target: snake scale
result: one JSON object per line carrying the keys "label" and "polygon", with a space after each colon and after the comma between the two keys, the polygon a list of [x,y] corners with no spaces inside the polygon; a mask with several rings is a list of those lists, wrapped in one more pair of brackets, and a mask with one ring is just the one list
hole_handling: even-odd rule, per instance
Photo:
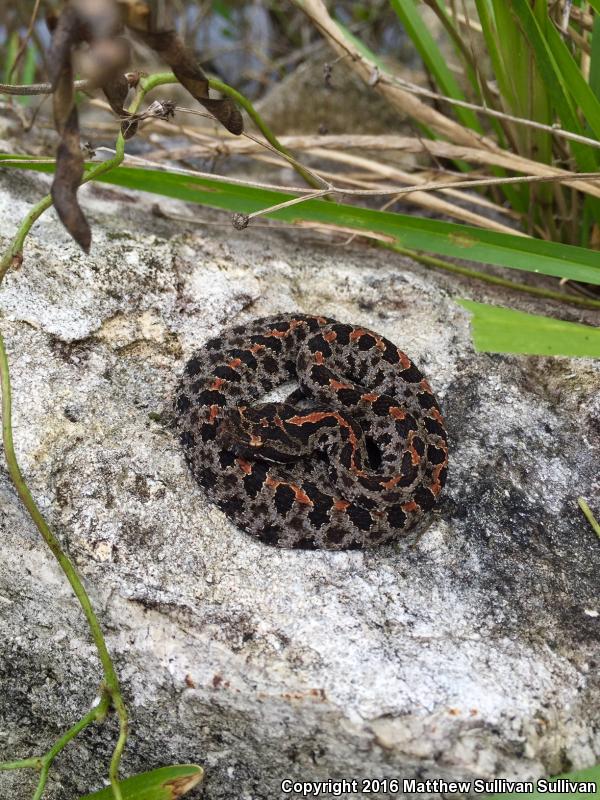
{"label": "snake scale", "polygon": [[[175,406],[179,435],[189,467],[208,495],[239,527],[266,543],[282,547],[342,549],[364,548],[405,537],[426,527],[446,479],[448,458],[447,437],[440,409],[427,380],[406,355],[387,339],[371,330],[319,316],[289,314],[264,318],[227,329],[209,341],[188,361],[176,391]],[[282,402],[257,402],[261,396],[291,379],[300,386]]]}

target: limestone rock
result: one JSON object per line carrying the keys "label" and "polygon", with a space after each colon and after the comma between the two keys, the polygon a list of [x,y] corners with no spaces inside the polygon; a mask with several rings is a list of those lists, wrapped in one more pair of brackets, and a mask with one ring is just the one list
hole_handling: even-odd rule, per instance
{"label": "limestone rock", "polygon": [[[0,292],[0,321],[12,369],[15,443],[23,471],[44,514],[83,575],[114,655],[132,717],[123,775],[173,762],[199,762],[207,771],[203,797],[212,800],[274,800],[284,778],[314,781],[344,777],[527,778],[600,761],[600,607],[600,545],[575,503],[581,493],[598,509],[600,448],[600,375],[592,361],[475,354],[470,342],[468,316],[453,300],[465,295],[541,313],[558,311],[543,302],[480,287],[356,243],[343,249],[314,244],[312,233],[232,229],[226,216],[164,204],[223,224],[187,226],[151,217],[151,198],[88,185],[80,194],[95,236],[90,257],[78,250],[50,211],[27,239],[23,268],[8,275]],[[449,481],[437,520],[413,548],[388,546],[362,553],[286,552],[263,546],[232,526],[191,479],[169,424],[172,391],[185,359],[224,325],[279,311],[319,312],[376,329],[403,347],[427,373],[446,411],[451,449]],[[78,606],[0,466],[0,757],[17,758],[40,753],[89,708],[100,680],[98,661]],[[56,762],[47,794],[48,800],[72,800],[103,783],[115,732],[115,723],[86,731]],[[0,235],[6,244],[16,222],[48,186],[43,177],[6,172],[0,176]],[[0,773],[0,796],[29,800],[35,777],[27,773]],[[561,317],[579,319],[586,314],[560,306]]]}

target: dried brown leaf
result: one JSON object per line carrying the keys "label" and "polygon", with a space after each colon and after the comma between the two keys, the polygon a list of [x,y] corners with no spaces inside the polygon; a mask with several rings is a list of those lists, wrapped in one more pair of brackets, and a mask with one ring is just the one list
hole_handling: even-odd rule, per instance
{"label": "dried brown leaf", "polygon": [[164,784],[164,788],[171,790],[171,796],[172,800],[177,800],[201,782],[203,778],[203,772],[199,772],[199,773],[170,780]]}
{"label": "dried brown leaf", "polygon": [[80,40],[81,32],[80,20],[75,9],[67,6],[62,12],[55,25],[48,60],[49,79],[54,90],[53,95],[53,108],[56,129],[61,136],[61,141],[57,150],[56,170],[51,190],[51,195],[59,217],[69,232],[85,251],[89,250],[91,239],[90,228],[78,204],[76,194],[83,172],[83,156],[80,148],[77,110],[74,103],[73,71],[71,57],[72,47],[74,43]]}
{"label": "dried brown leaf", "polygon": [[53,93],[53,105],[55,125],[61,139],[57,152],[56,169],[51,191],[53,202],[60,219],[73,238],[87,253],[91,243],[91,231],[77,200],[77,191],[83,176],[84,158],[80,146],[78,116],[75,101],[72,59],[73,49],[83,41],[91,44],[85,66],[91,86],[102,86],[112,108],[121,116],[126,116],[123,106],[129,86],[123,72],[129,61],[129,46],[125,39],[117,35],[122,25],[113,0],[72,0],[62,11],[58,19],[52,21],[52,40],[48,58],[48,71]]}
{"label": "dried brown leaf", "polygon": [[130,88],[127,80],[122,73],[118,73],[107,80],[102,85],[102,90],[106,97],[114,113],[121,117],[127,116],[128,112],[123,108]]}
{"label": "dried brown leaf", "polygon": [[77,201],[77,190],[80,184],[84,168],[84,160],[80,145],[77,109],[74,105],[63,129],[62,139],[57,150],[56,171],[51,190],[51,195],[58,215],[66,229],[85,252],[89,252],[91,241],[91,231],[88,223]]}
{"label": "dried brown leaf", "polygon": [[132,117],[123,120],[121,124],[121,132],[125,140],[128,140],[134,137],[137,133],[139,125],[138,120]]}
{"label": "dried brown leaf", "polygon": [[55,25],[48,57],[48,73],[53,92],[53,106],[55,126],[60,135],[71,113],[74,101],[73,74],[71,56],[72,42],[77,41],[79,33],[79,22],[77,14],[74,9],[67,7],[61,14]]}
{"label": "dried brown leaf", "polygon": [[102,58],[102,67],[99,73],[99,83],[114,113],[123,118],[129,116],[124,106],[131,85],[124,74],[130,60],[130,44],[122,37],[117,37],[109,43],[105,40],[94,45],[92,51],[96,57]]}
{"label": "dried brown leaf", "polygon": [[240,135],[243,131],[243,119],[241,113],[236,105],[230,98],[214,99],[209,97],[209,87],[208,80],[191,50],[187,48],[174,30],[153,31],[134,28],[136,34],[158,54],[171,68],[176,77],[188,92],[210,112],[227,130],[236,135]]}

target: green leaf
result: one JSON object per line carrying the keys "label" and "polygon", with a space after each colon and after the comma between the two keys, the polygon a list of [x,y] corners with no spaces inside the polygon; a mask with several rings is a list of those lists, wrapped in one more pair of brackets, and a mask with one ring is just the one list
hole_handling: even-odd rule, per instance
{"label": "green leaf", "polygon": [[19,48],[19,35],[15,30],[10,36],[6,45],[5,43],[4,65],[2,75],[2,82],[6,84],[10,82],[12,68]]}
{"label": "green leaf", "polygon": [[495,24],[489,0],[475,0],[475,3],[484,38],[492,65],[493,74],[504,98],[508,100],[510,96],[510,90],[507,76],[505,72],[504,65],[499,47],[498,35]]}
{"label": "green leaf", "polygon": [[580,107],[590,127],[594,133],[596,139],[600,139],[600,102],[584,77],[580,68],[573,58],[561,36],[553,25],[549,25],[547,31],[547,41],[556,62],[558,68],[561,72],[575,104]]}
{"label": "green leaf", "polygon": [[588,1],[590,5],[596,12],[596,13],[600,15],[600,0],[588,0]]}
{"label": "green leaf", "polygon": [[[317,200],[308,200],[301,204],[270,213],[270,217],[288,222],[314,221],[390,235],[400,245],[413,249],[593,283],[600,284],[600,254],[584,248],[489,231],[468,226]],[[293,195],[271,190],[262,190],[211,179],[179,175],[156,170],[124,167],[107,174],[103,178],[106,182],[157,193],[234,212],[250,213],[292,198]]]}
{"label": "green leaf", "polygon": [[[591,49],[589,78],[590,86],[596,97],[600,99],[600,14],[597,14],[594,18]],[[600,0],[598,1],[600,6]]]}
{"label": "green leaf", "polygon": [[[554,800],[577,800],[578,798],[590,800],[600,800],[600,765],[589,769],[571,772],[549,779],[553,782],[560,780],[566,780],[573,783],[578,782],[594,783],[596,787],[596,791],[585,792],[579,791],[565,791],[561,792],[557,791],[555,786],[550,792],[542,792],[536,791],[532,793],[525,793],[517,792],[493,794],[482,800],[511,800],[514,798],[527,798],[527,800],[546,800],[550,797]],[[567,784],[560,784],[566,788]]]}
{"label": "green leaf", "polygon": [[[269,213],[269,217],[292,223],[309,221],[386,235],[402,247],[427,252],[596,284],[600,284],[600,253],[579,247],[485,230],[469,226],[312,199],[293,206]],[[226,181],[138,167],[120,167],[100,177],[100,181],[234,212],[249,213],[292,199],[294,195],[236,184]],[[27,162],[9,166],[51,173],[55,166],[51,163],[42,164],[28,158]],[[3,161],[15,157],[0,154],[0,168]]]}
{"label": "green leaf", "polygon": [[333,19],[336,25],[346,39],[351,42],[359,53],[365,58],[373,63],[382,71],[386,72],[386,67],[382,60],[359,38],[352,33],[344,24],[337,19]]}
{"label": "green leaf", "polygon": [[[391,5],[417,49],[425,65],[444,94],[455,99],[465,100],[464,95],[447,64],[445,59],[435,41],[429,32],[415,5],[414,0],[390,0]],[[474,112],[468,109],[455,107],[456,115],[463,125],[477,131],[483,131]]]}
{"label": "green leaf", "polygon": [[472,323],[473,342],[478,352],[494,352],[537,355],[544,356],[564,356],[600,358],[600,329],[588,326],[525,313],[507,308],[489,305],[463,299],[456,301],[473,314]]}
{"label": "green leaf", "polygon": [[[573,102],[566,76],[561,69],[565,67],[562,58],[560,67],[557,63],[552,49],[543,34],[536,18],[527,0],[513,0],[511,7],[519,20],[531,46],[535,53],[537,64],[545,84],[565,128],[581,135],[585,134],[584,127],[580,124],[577,114],[577,108]],[[572,149],[581,170],[589,172],[595,171],[597,164],[596,154],[586,145],[570,142]],[[550,31],[552,26],[547,26]]]}
{"label": "green leaf", "polygon": [[[120,782],[120,786],[123,796],[123,800],[175,800],[181,797],[202,781],[204,774],[202,767],[195,765],[176,765],[157,769],[128,778]],[[80,800],[113,800],[112,787],[108,787],[97,792],[92,793],[80,798]]]}

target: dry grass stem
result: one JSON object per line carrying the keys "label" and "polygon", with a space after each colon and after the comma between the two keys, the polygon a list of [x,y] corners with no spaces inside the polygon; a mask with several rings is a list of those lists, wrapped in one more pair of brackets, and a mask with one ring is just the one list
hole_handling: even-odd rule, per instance
{"label": "dry grass stem", "polygon": [[[556,177],[566,185],[596,197],[600,197],[600,187],[583,179],[572,180],[574,173],[538,162],[506,151],[491,152],[484,149],[466,147],[439,140],[423,140],[418,138],[398,135],[308,135],[304,136],[280,136],[279,141],[287,148],[293,150],[312,150],[316,147],[335,151],[340,149],[383,150],[410,155],[425,155],[443,159],[462,160],[469,163],[501,168],[551,180]],[[196,148],[185,148],[186,156],[206,155],[219,156],[251,154],[258,151],[262,144],[253,144],[247,140],[209,136],[206,132],[185,126],[178,126],[179,131],[198,143]],[[172,133],[173,124],[152,120],[149,124],[156,130]],[[176,159],[178,151],[160,149],[159,156]]]}
{"label": "dry grass stem", "polygon": [[[418,191],[435,191],[449,189],[448,181],[433,181],[420,185],[418,189],[411,186],[400,186],[370,189],[348,189],[330,184],[322,190],[315,190],[304,187],[281,185],[236,178],[196,170],[184,169],[156,162],[140,157],[130,155],[125,158],[124,164],[147,166],[157,170],[235,184],[303,195],[310,197],[326,194],[335,194],[361,196],[405,195]],[[588,173],[563,172],[565,173],[548,176],[522,176],[511,178],[506,177],[456,181],[452,183],[452,188],[477,188],[483,186],[524,183],[566,183],[567,185],[583,183],[586,178],[600,181],[600,172]],[[115,153],[110,148],[100,147],[97,152]],[[596,189],[600,196],[600,185]]]}
{"label": "dry grass stem", "polygon": [[[442,114],[421,101],[413,94],[391,81],[389,76],[380,72],[377,64],[363,55],[355,46],[344,37],[339,28],[329,14],[323,0],[295,0],[296,4],[311,20],[328,40],[332,47],[340,56],[347,57],[346,61],[357,73],[367,85],[374,84],[374,90],[380,93],[396,108],[403,114],[407,114],[456,144],[477,148],[482,147],[494,150],[498,147],[492,140],[477,134]],[[378,79],[374,83],[374,75]]]}
{"label": "dry grass stem", "polygon": [[[550,180],[556,177],[562,183],[581,192],[600,198],[600,186],[583,180],[571,180],[572,173],[558,167],[550,166],[498,148],[492,151],[482,147],[470,147],[439,140],[424,140],[420,138],[397,135],[337,135],[333,136],[284,136],[278,137],[281,144],[291,150],[308,149],[314,146],[335,149],[346,148],[395,150],[408,154],[423,154],[431,157],[465,161],[469,163],[498,167]],[[251,140],[224,136],[221,131],[211,137],[207,131],[174,123],[167,123],[160,120],[149,120],[146,135],[152,130],[172,134],[174,125],[184,135],[208,149],[196,153],[215,156],[251,153],[263,145],[255,139]],[[92,104],[110,111],[106,102],[95,100]],[[174,151],[169,151],[168,156],[172,159]]]}

